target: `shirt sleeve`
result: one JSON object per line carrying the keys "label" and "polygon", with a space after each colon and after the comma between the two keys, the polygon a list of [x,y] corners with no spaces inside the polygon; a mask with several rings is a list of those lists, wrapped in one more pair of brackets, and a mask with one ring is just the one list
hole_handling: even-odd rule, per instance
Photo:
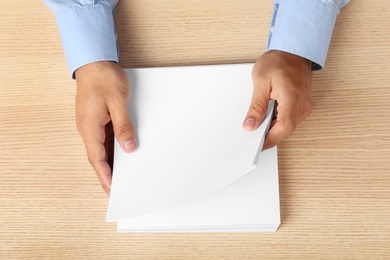
{"label": "shirt sleeve", "polygon": [[341,8],[345,6],[350,0],[274,0],[274,9],[268,42],[268,50],[278,50],[288,52],[305,58],[313,62],[312,70],[318,70],[324,67],[327,54],[332,34],[337,16]]}
{"label": "shirt sleeve", "polygon": [[53,11],[56,16],[56,20],[60,34],[69,70],[74,79],[74,72],[81,66],[97,61],[107,60],[117,62],[119,58],[119,54],[114,19],[114,8],[119,0],[97,0],[93,1],[83,0],[44,0],[48,7]]}

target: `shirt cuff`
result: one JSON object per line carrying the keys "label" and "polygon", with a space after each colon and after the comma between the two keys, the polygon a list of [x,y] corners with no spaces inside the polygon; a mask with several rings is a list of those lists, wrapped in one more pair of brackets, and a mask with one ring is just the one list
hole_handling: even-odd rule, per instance
{"label": "shirt cuff", "polygon": [[330,1],[298,0],[291,1],[285,0],[276,5],[273,18],[271,24],[271,29],[268,50],[278,50],[288,52],[305,58],[313,62],[312,70],[318,70],[324,67],[329,46],[337,16],[340,10],[335,4]]}
{"label": "shirt cuff", "polygon": [[115,26],[113,15],[113,9],[109,6],[101,5],[99,6],[88,6],[76,7],[58,12],[56,17],[69,70],[73,78],[75,78],[75,71],[80,67],[87,64],[98,61],[106,60],[118,62],[119,56]]}

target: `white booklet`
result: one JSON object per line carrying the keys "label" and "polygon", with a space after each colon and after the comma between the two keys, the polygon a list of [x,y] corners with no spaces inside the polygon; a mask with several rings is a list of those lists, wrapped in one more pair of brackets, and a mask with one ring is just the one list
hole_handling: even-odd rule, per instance
{"label": "white booklet", "polygon": [[273,102],[270,102],[266,118],[258,129],[252,132],[245,131],[241,126],[251,101],[253,89],[251,78],[252,64],[235,64],[233,65],[218,65],[133,69],[127,70],[131,84],[131,100],[129,109],[137,135],[138,149],[133,153],[126,155],[115,142],[113,177],[110,197],[106,221],[117,221],[118,231],[137,232],[222,231],[275,231],[280,223],[277,154],[276,148],[260,153],[264,138],[272,118]]}

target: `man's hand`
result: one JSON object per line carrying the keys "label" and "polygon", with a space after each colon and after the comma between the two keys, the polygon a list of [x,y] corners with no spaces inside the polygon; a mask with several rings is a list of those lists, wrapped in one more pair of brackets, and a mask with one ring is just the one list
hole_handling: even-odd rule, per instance
{"label": "man's hand", "polygon": [[279,51],[268,51],[261,56],[254,65],[252,73],[252,78],[254,86],[254,91],[250,107],[243,125],[244,129],[251,131],[255,130],[261,123],[266,114],[269,100],[276,100],[277,104],[277,117],[272,123],[269,131],[266,137],[263,148],[264,150],[275,146],[293,132],[299,123],[303,121],[309,114],[311,109],[311,100],[310,96],[311,80],[311,66],[312,62],[308,60],[290,53]]}
{"label": "man's hand", "polygon": [[105,192],[109,194],[111,185],[112,173],[112,164],[114,132],[122,148],[126,152],[133,152],[136,148],[136,144],[133,126],[129,118],[128,109],[128,104],[130,97],[130,87],[128,77],[122,68],[117,64],[107,61],[99,61],[83,66],[76,71],[77,88],[76,103],[76,112],[77,128],[85,144],[89,161],[93,167]]}

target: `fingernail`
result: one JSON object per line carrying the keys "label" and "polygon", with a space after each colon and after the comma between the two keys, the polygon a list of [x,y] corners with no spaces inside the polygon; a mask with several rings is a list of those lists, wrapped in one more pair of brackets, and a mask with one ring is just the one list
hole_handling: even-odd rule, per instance
{"label": "fingernail", "polygon": [[256,123],[255,119],[251,118],[247,118],[244,123],[244,129],[247,130],[254,130],[255,125]]}
{"label": "fingernail", "polygon": [[126,141],[124,144],[124,148],[126,152],[131,152],[135,150],[136,148],[136,144],[134,140],[129,140],[131,141]]}

